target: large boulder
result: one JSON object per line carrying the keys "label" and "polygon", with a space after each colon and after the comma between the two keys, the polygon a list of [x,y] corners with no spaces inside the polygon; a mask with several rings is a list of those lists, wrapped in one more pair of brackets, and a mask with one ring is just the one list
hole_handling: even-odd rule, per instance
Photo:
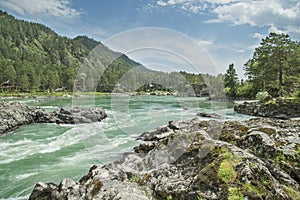
{"label": "large boulder", "polygon": [[87,108],[83,107],[65,108],[59,108],[52,112],[48,112],[43,109],[39,107],[29,106],[25,104],[17,102],[0,101],[0,135],[13,130],[23,125],[34,123],[56,123],[60,124],[62,123],[66,124],[85,123],[97,122],[107,117],[106,113],[105,113],[104,109],[100,108]]}
{"label": "large boulder", "polygon": [[88,173],[78,181],[64,180],[54,187],[52,183],[38,183],[30,196],[30,200],[53,199],[127,199],[133,200],[138,199],[273,199],[298,199],[300,195],[300,153],[300,120],[280,120],[259,118],[242,122],[232,121],[225,122],[215,121],[202,121],[195,119],[188,121],[171,122],[167,125],[141,135],[140,139],[146,139],[145,143],[135,148],[135,152],[128,153],[121,159],[113,163],[105,165],[93,166]]}
{"label": "large boulder", "polygon": [[38,122],[45,122],[54,123],[55,121],[51,115],[51,114],[38,107],[32,107],[25,104],[16,102],[12,102],[0,101],[0,134],[2,134],[15,129],[23,125]]}
{"label": "large boulder", "polygon": [[98,122],[107,117],[106,113],[105,113],[104,109],[100,108],[93,108],[79,107],[75,107],[71,108],[61,107],[51,113],[53,117],[57,118],[62,121],[58,122],[60,123],[71,124],[81,123],[85,123]]}

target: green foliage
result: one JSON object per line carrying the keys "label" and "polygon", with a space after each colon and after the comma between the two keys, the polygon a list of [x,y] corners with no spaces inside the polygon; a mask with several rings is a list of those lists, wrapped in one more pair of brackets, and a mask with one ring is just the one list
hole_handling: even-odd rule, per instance
{"label": "green foliage", "polygon": [[260,102],[264,102],[271,96],[267,93],[269,92],[264,91],[266,92],[258,92],[256,95],[256,100],[258,100]]}
{"label": "green foliage", "polygon": [[94,40],[86,36],[78,36],[76,37],[72,40],[77,41],[82,44],[89,50],[93,50],[96,46],[101,45],[101,43]]}
{"label": "green foliage", "polygon": [[237,91],[239,97],[246,98],[251,98],[255,97],[256,92],[254,88],[255,88],[255,87],[252,82],[244,82],[246,83],[241,83],[238,88]]}
{"label": "green foliage", "polygon": [[[112,51],[99,42],[85,36],[78,36],[73,39],[60,36],[44,25],[35,23],[18,20],[4,12],[0,11],[0,72],[0,87],[2,92],[30,92],[47,91],[51,92],[63,88],[68,91],[72,91],[74,87],[76,92],[92,92],[96,91],[105,92],[127,92],[142,91],[151,92],[155,91],[176,92],[199,96],[219,94],[223,89],[222,76],[218,75],[217,77],[209,75],[195,74],[184,72],[172,72],[168,73],[149,70],[129,58],[125,55],[117,52]],[[83,69],[81,66],[83,59],[85,61]]]}
{"label": "green foliage", "polygon": [[[79,42],[63,37],[58,36],[55,32],[43,25],[35,23],[27,22],[22,20],[18,20],[4,12],[0,11],[0,68],[2,72],[0,78],[0,84],[2,89],[19,87],[22,91],[53,90],[59,87],[66,87],[71,90],[73,86],[74,72],[72,76],[68,75],[71,71],[76,71],[80,65],[82,58],[88,54],[88,50]],[[9,81],[9,83],[5,85],[2,83]]]}
{"label": "green foliage", "polygon": [[237,174],[234,169],[234,164],[239,161],[240,161],[241,158],[235,155],[226,148],[222,147],[219,151],[221,158],[222,156],[222,161],[219,167],[218,172],[218,178],[225,182],[226,183],[233,183],[237,176]]}
{"label": "green foliage", "polygon": [[235,98],[237,97],[238,79],[236,71],[234,67],[234,64],[230,64],[228,69],[227,70],[225,74],[224,80],[224,84],[225,88],[229,88],[228,89],[226,92],[226,94],[228,97]]}
{"label": "green foliage", "polygon": [[139,176],[135,175],[134,175],[130,178],[130,182],[133,182],[138,183],[142,180],[141,179]]}
{"label": "green foliage", "polygon": [[300,198],[300,193],[298,189],[298,191],[290,187],[288,187],[284,185],[282,187],[283,189],[289,196],[292,200],[299,200]]}
{"label": "green foliage", "polygon": [[235,187],[231,187],[229,188],[228,189],[229,194],[228,196],[228,200],[242,200],[244,199],[242,194],[239,189],[240,188]]}
{"label": "green foliage", "polygon": [[[35,23],[27,22],[22,20],[18,20],[4,12],[0,11],[0,68],[1,72],[0,79],[0,84],[2,91],[9,90],[8,92],[12,92],[10,88],[20,88],[21,91],[53,91],[58,88],[65,88],[70,91],[73,89],[75,79],[78,70],[81,65],[82,61],[91,51],[95,46],[101,53],[99,59],[101,63],[97,62],[91,63],[90,68],[86,70],[82,71],[82,76],[78,78],[84,78],[81,83],[81,87],[82,91],[95,91],[96,81],[99,81],[98,87],[99,91],[112,91],[112,86],[114,86],[122,75],[138,64],[131,60],[126,56],[110,50],[102,44],[85,36],[79,36],[74,39],[59,36],[55,32],[43,25]],[[92,65],[98,64],[102,66],[97,68]],[[103,79],[98,80],[103,72]],[[6,85],[2,85],[5,81]]]}
{"label": "green foliage", "polygon": [[233,182],[235,179],[237,175],[233,167],[233,162],[229,160],[225,160],[221,162],[218,172],[218,176],[220,179],[226,183]]}
{"label": "green foliage", "polygon": [[262,196],[264,193],[259,187],[255,186],[250,183],[246,182],[243,186],[243,191],[246,191],[248,193],[253,193],[259,196]]}
{"label": "green foliage", "polygon": [[300,156],[300,147],[298,147],[297,151],[297,155],[298,153]]}
{"label": "green foliage", "polygon": [[292,97],[297,98],[295,99],[300,99],[300,86],[292,95]]}
{"label": "green foliage", "polygon": [[291,40],[288,35],[284,34],[270,33],[267,37],[263,39],[258,48],[256,48],[252,58],[248,60],[245,64],[246,75],[248,76],[248,81],[251,82],[255,93],[262,91],[268,91],[269,94],[274,97],[278,96],[289,95],[297,88],[299,88],[300,66],[300,44],[297,42]]}

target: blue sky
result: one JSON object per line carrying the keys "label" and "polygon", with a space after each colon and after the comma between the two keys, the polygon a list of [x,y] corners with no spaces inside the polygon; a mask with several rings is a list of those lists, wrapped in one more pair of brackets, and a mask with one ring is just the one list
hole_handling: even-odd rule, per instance
{"label": "blue sky", "polygon": [[[218,72],[224,73],[230,63],[234,63],[238,73],[241,77],[243,64],[252,56],[254,49],[259,43],[269,32],[288,33],[293,40],[300,40],[300,2],[297,0],[0,0],[0,8],[19,18],[45,24],[58,33],[72,38],[78,35],[86,35],[100,41],[104,41],[112,36],[121,32],[137,28],[148,27],[159,27],[176,31],[197,43],[202,47],[214,63]],[[137,54],[131,57],[143,63],[143,58],[139,58]],[[135,43],[134,39],[130,42]],[[186,44],[180,43],[181,46]]]}

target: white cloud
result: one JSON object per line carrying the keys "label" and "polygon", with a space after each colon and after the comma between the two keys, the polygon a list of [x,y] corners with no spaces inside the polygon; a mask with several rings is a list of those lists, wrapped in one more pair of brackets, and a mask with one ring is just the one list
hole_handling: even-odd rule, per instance
{"label": "white cloud", "polygon": [[276,0],[262,0],[258,1],[242,1],[230,4],[228,4],[216,7],[213,12],[218,15],[218,18],[224,21],[228,21],[236,25],[248,24],[258,26],[278,24],[286,24],[287,22],[296,24],[300,25],[298,20],[300,16],[300,8],[295,8],[293,4],[291,4],[287,7],[283,7],[283,4]]}
{"label": "white cloud", "polygon": [[245,53],[247,51],[244,49],[239,49],[234,52],[238,53]]}
{"label": "white cloud", "polygon": [[273,25],[268,29],[268,32],[274,32],[280,34],[284,33],[285,32],[279,29]]}
{"label": "white cloud", "polygon": [[270,27],[269,32],[278,32],[280,33],[284,31],[288,33],[299,32],[300,20],[300,4],[294,1],[290,1],[268,0],[261,0],[259,1],[242,1],[226,5],[216,7],[213,11],[217,15],[219,20],[230,22],[234,25],[238,25],[249,24],[252,26],[265,26]]}
{"label": "white cloud", "polygon": [[234,25],[241,25],[248,24],[252,26],[257,26],[261,27],[265,26],[270,28],[275,27],[279,30],[284,31],[288,33],[300,33],[300,2],[296,0],[226,0],[163,0],[158,0],[157,4],[165,7],[169,6],[194,13],[202,14],[204,12],[216,15],[216,18],[209,19],[204,23],[215,23],[228,22]]}
{"label": "white cloud", "polygon": [[28,15],[40,17],[47,16],[65,18],[73,18],[79,16],[81,13],[75,9],[71,8],[71,1],[69,0],[0,0],[0,5],[17,13],[21,15]]}
{"label": "white cloud", "polygon": [[169,4],[163,1],[157,1],[157,5],[162,6],[167,6]]}
{"label": "white cloud", "polygon": [[259,33],[254,33],[250,36],[253,38],[257,39],[261,39],[265,36],[263,34]]}
{"label": "white cloud", "polygon": [[206,0],[206,2],[208,2],[212,4],[226,4],[240,1],[238,0]]}
{"label": "white cloud", "polygon": [[205,47],[210,46],[214,44],[213,40],[204,40],[198,39],[200,40],[196,40],[196,41],[200,46]]}
{"label": "white cloud", "polygon": [[170,5],[173,5],[178,3],[179,2],[180,4],[180,1],[176,0],[168,0],[168,2],[166,2]]}

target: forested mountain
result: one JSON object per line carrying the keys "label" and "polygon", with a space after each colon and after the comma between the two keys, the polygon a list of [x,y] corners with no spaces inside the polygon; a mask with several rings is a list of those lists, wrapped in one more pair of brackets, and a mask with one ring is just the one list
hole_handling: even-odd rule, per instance
{"label": "forested mountain", "polygon": [[85,36],[79,36],[73,39],[60,36],[49,28],[41,24],[29,22],[22,20],[18,20],[4,12],[0,10],[0,82],[2,91],[8,89],[12,90],[33,91],[55,90],[57,88],[63,87],[69,90],[73,90],[74,81],[78,70],[84,58],[89,54],[92,49],[96,47],[101,49],[106,60],[111,62],[117,58],[120,67],[125,69],[115,72],[116,77],[133,67],[139,64],[131,60],[126,56],[110,50],[101,43],[89,38]]}
{"label": "forested mountain", "polygon": [[[77,41],[85,46],[88,50],[92,50],[93,49],[98,45],[102,45],[102,43],[100,42],[98,42],[92,39],[87,37],[88,36],[78,36],[76,37],[72,40]],[[103,46],[104,48],[104,45]]]}
{"label": "forested mountain", "polygon": [[89,51],[84,45],[77,41],[64,37],[59,36],[55,32],[43,25],[35,23],[18,20],[4,12],[0,11],[0,69],[1,71],[0,82],[6,85],[19,87],[23,90],[27,91],[53,89],[60,87],[64,87],[71,88],[73,83],[73,79],[77,69],[79,66],[82,58],[87,55]]}
{"label": "forested mountain", "polygon": [[85,36],[78,36],[73,39],[60,36],[49,28],[41,24],[16,19],[5,12],[0,11],[0,87],[0,91],[4,92],[21,91],[25,92],[46,91],[54,91],[58,88],[64,88],[70,91],[74,90],[85,91],[118,92],[153,91],[157,90],[174,91],[185,93],[190,90],[198,95],[208,94],[209,91],[212,92],[211,88],[220,87],[217,90],[221,91],[221,77],[216,77],[208,75],[195,74],[191,74],[184,72],[172,72],[168,73],[153,71],[132,60],[122,53],[112,51],[101,43]]}

